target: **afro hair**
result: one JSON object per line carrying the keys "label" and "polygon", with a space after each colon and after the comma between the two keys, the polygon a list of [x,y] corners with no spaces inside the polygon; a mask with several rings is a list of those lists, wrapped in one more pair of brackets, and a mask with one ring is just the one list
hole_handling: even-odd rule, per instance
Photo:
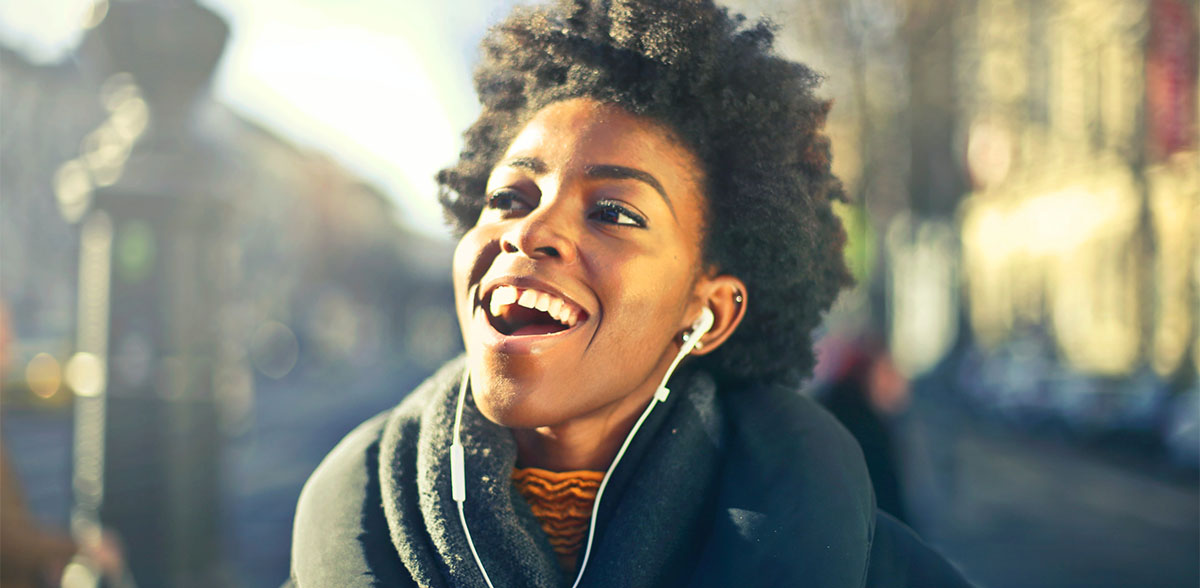
{"label": "afro hair", "polygon": [[844,197],[841,185],[831,171],[830,144],[822,130],[830,104],[813,96],[820,77],[802,64],[787,61],[772,53],[773,27],[765,20],[752,24],[707,0],[566,0],[550,6],[520,7],[486,35],[474,80],[483,111],[467,132],[458,163],[438,173],[439,197],[450,221],[461,234],[475,224],[484,204],[486,179],[526,120],[546,105],[579,96],[614,104],[664,125],[702,161],[707,205],[703,257],[712,270],[737,276],[747,285],[747,314],[734,334],[713,353],[697,360],[721,381],[798,385],[813,369],[812,334],[840,290],[852,282],[842,256],[846,235],[830,204]]}

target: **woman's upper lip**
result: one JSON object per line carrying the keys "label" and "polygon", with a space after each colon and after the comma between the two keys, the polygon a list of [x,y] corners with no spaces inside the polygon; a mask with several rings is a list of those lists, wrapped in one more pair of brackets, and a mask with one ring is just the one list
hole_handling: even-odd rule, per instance
{"label": "woman's upper lip", "polygon": [[478,290],[475,302],[477,305],[482,304],[485,296],[497,287],[507,285],[522,288],[535,289],[558,297],[584,311],[588,317],[594,314],[593,309],[582,303],[575,297],[565,293],[562,289],[539,278],[527,275],[503,275],[492,278],[485,279]]}

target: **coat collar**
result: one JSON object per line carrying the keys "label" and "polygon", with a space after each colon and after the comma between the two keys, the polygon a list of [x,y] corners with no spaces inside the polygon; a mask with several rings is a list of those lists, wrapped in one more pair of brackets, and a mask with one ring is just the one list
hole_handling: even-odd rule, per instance
{"label": "coat collar", "polygon": [[[655,409],[615,472],[601,504],[593,550],[581,586],[729,585],[724,582],[766,573],[791,586],[800,580],[811,586],[861,586],[865,577],[874,518],[874,503],[861,454],[852,439],[825,413],[794,392],[778,390],[726,390],[718,394],[713,380],[703,373],[681,372],[672,381],[669,401]],[[451,494],[449,460],[454,406],[463,364],[461,358],[444,367],[391,413],[380,441],[379,480],[384,512],[394,549],[419,586],[485,586],[468,547]],[[509,431],[486,420],[468,400],[462,423],[468,485],[464,510],[479,556],[496,586],[569,587],[575,575],[562,573],[535,517],[509,480],[516,458],[516,446]]]}

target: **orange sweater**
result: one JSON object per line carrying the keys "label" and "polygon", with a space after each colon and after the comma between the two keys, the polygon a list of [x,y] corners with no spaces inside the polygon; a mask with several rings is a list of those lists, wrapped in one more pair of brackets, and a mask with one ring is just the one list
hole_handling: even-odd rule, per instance
{"label": "orange sweater", "polygon": [[576,559],[587,532],[593,506],[604,472],[590,471],[553,472],[537,468],[516,468],[512,474],[513,481],[520,493],[530,505],[533,513],[539,520],[564,570],[570,571],[574,569]]}

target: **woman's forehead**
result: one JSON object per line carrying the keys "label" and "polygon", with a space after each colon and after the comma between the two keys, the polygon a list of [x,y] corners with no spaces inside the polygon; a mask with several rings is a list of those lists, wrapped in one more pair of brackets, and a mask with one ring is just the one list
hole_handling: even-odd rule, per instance
{"label": "woman's forehead", "polygon": [[[673,138],[671,132],[653,120],[627,112],[615,104],[598,102],[589,98],[573,98],[567,101],[553,103],[533,115],[505,152],[505,157],[526,156],[538,152],[547,163],[565,164],[581,158],[608,158],[608,162],[590,161],[579,163],[650,164],[682,168],[692,174],[698,173],[698,161],[688,148]],[[556,157],[560,161],[547,161]]]}
{"label": "woman's forehead", "polygon": [[552,168],[564,168],[574,165],[619,165],[640,168],[650,167],[661,173],[670,175],[673,181],[698,184],[702,175],[697,158],[664,127],[651,119],[629,113],[619,106],[585,98],[577,98],[550,104],[536,113],[517,135],[501,161],[524,157],[536,157]]}

